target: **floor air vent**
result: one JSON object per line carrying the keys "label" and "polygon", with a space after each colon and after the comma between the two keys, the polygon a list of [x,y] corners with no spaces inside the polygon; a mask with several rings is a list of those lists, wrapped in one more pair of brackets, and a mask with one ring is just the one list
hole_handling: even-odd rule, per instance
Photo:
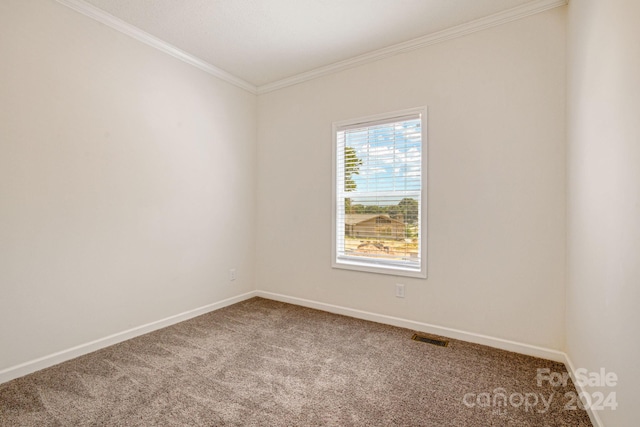
{"label": "floor air vent", "polygon": [[418,341],[431,344],[434,345],[443,347],[447,347],[449,343],[449,341],[448,340],[444,340],[432,338],[425,336],[417,334],[412,335],[412,340]]}

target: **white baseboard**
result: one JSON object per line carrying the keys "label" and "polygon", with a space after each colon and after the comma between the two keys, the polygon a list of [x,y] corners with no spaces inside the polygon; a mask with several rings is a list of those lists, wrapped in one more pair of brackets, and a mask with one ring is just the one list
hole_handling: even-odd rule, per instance
{"label": "white baseboard", "polygon": [[[576,369],[569,356],[565,352],[565,360],[564,362],[576,388],[577,393],[587,392],[582,384],[578,383],[576,380]],[[590,408],[585,409],[594,427],[605,427],[597,412]]]}
{"label": "white baseboard", "polygon": [[356,318],[433,334],[501,349],[527,355],[564,363],[566,359],[565,353],[559,351],[503,339],[430,324],[400,318],[368,312],[350,308],[294,297],[263,291],[256,291],[256,296],[338,314]]}
{"label": "white baseboard", "polygon": [[0,371],[0,384],[11,380],[92,352],[150,332],[193,318],[248,299],[257,296],[256,292],[252,291],[241,295],[210,304],[156,321],[105,337],[68,349],[58,352],[8,368]]}
{"label": "white baseboard", "polygon": [[[574,380],[578,393],[585,391],[583,387],[575,382],[575,368],[569,356],[561,351],[531,345],[475,333],[389,316],[310,300],[263,291],[256,291],[255,296],[343,315],[356,318],[433,334],[492,347],[513,352],[563,363]],[[594,427],[605,427],[596,411],[588,407],[587,412]]]}
{"label": "white baseboard", "polygon": [[[0,371],[0,384],[11,380],[121,342],[219,309],[255,297],[260,297],[356,318],[438,335],[469,342],[485,345],[496,348],[564,363],[572,377],[575,378],[575,368],[569,356],[564,352],[470,332],[375,313],[294,297],[263,291],[254,291],[191,310],[96,340],[65,350],[27,362]],[[604,427],[596,411],[588,409],[588,414],[594,427]],[[578,393],[585,391],[580,384],[576,384]]]}

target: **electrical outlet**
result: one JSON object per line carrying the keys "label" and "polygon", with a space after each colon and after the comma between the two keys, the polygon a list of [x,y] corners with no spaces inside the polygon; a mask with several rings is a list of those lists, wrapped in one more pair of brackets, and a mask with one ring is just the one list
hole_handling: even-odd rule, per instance
{"label": "electrical outlet", "polygon": [[236,280],[236,269],[230,269],[229,272],[229,280],[232,281]]}
{"label": "electrical outlet", "polygon": [[400,298],[404,298],[405,296],[405,285],[403,284],[396,284],[396,297]]}

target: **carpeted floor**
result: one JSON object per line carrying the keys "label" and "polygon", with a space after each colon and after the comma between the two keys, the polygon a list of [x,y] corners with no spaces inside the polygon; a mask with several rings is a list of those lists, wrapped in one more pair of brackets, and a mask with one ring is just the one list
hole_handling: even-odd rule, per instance
{"label": "carpeted floor", "polygon": [[13,426],[393,426],[591,426],[585,410],[567,408],[574,385],[552,387],[547,380],[539,386],[536,379],[537,369],[548,368],[550,373],[567,372],[562,364],[454,340],[446,348],[411,340],[412,331],[258,298],[243,302],[90,354],[0,385],[0,426]]}

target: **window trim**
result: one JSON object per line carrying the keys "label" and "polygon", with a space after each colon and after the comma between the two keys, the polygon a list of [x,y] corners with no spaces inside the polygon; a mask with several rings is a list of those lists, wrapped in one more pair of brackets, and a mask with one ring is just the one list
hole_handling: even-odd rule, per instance
{"label": "window trim", "polygon": [[[427,129],[427,107],[422,107],[413,108],[351,119],[333,122],[332,127],[332,197],[331,208],[332,234],[331,246],[332,268],[390,275],[423,278],[427,278],[428,253],[427,238],[428,224],[427,219],[428,205],[427,196],[428,152]],[[339,259],[337,248],[337,197],[338,193],[337,186],[338,182],[337,169],[338,144],[337,137],[338,129],[353,128],[364,125],[371,126],[379,123],[392,122],[406,116],[420,114],[421,120],[421,181],[419,215],[420,227],[419,247],[420,263],[420,269],[411,269],[401,265],[394,265],[393,261],[389,261],[377,263],[375,261],[359,262],[352,259]]]}

